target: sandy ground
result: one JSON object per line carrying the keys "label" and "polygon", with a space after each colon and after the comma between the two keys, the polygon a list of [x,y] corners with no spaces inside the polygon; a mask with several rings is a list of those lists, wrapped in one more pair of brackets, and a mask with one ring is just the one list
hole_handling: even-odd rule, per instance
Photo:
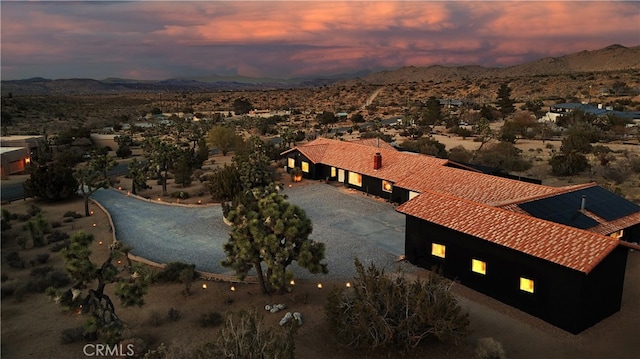
{"label": "sandy ground", "polygon": [[[217,328],[209,329],[199,327],[196,321],[202,314],[214,311],[224,313],[256,307],[261,308],[268,303],[285,303],[290,309],[303,313],[304,323],[297,337],[298,358],[384,358],[390,353],[359,353],[339,347],[327,329],[323,308],[326,295],[330,287],[344,285],[337,282],[324,283],[324,289],[318,289],[315,282],[299,280],[293,292],[285,295],[263,296],[255,284],[235,284],[236,291],[230,291],[231,284],[209,282],[206,290],[201,288],[203,281],[195,282],[191,297],[184,297],[181,293],[183,286],[179,284],[153,286],[145,297],[146,303],[142,308],[118,308],[118,313],[131,327],[129,336],[143,339],[150,347],[165,343],[189,347],[212,340],[215,336]],[[476,339],[484,337],[492,337],[501,341],[510,358],[601,358],[606,355],[615,358],[633,358],[637,349],[637,326],[640,320],[640,257],[637,252],[631,252],[629,258],[622,311],[578,335],[571,335],[542,321],[462,286],[453,286],[462,304],[471,314],[471,335],[463,346],[454,349],[438,345],[419,350],[414,357],[428,356],[434,358],[470,358]],[[81,325],[82,318],[74,313],[65,312],[42,294],[29,294],[22,298],[9,297],[2,300],[2,356],[9,358],[82,358],[83,343],[60,345],[60,334],[63,329]],[[105,243],[111,238],[107,216],[92,204],[93,216],[78,219],[72,223],[63,225],[61,229],[71,232],[79,230],[92,233]],[[60,219],[66,210],[82,211],[82,200],[76,200],[54,206],[40,204],[49,219]],[[150,324],[151,315],[165,315],[170,308],[177,308],[183,315],[178,322],[167,322],[157,326]],[[20,270],[10,268],[3,262],[2,273],[9,276],[8,282],[28,279],[30,268]],[[32,200],[16,202],[1,206],[12,212],[24,213]],[[99,261],[106,259],[106,249],[95,241],[92,247],[94,260]],[[21,255],[27,259],[47,251],[47,247],[21,251]],[[264,312],[266,324],[276,327],[281,315]],[[53,254],[48,264],[59,268],[62,264],[60,257]],[[3,254],[16,249],[15,243],[6,243],[2,249]],[[419,277],[425,275],[426,271],[415,268],[409,274]]]}
{"label": "sandy ground", "polygon": [[[325,323],[324,304],[329,287],[345,285],[340,282],[326,282],[323,289],[318,289],[315,281],[298,280],[292,293],[264,297],[255,284],[235,284],[236,291],[230,291],[230,283],[208,282],[207,289],[202,289],[202,280],[194,283],[192,296],[184,297],[181,293],[183,286],[179,284],[153,285],[145,297],[146,304],[140,308],[117,308],[118,313],[129,326],[128,336],[143,339],[150,348],[163,343],[186,347],[199,345],[215,338],[218,328],[201,328],[196,321],[202,314],[215,311],[223,314],[256,307],[261,308],[270,303],[285,303],[289,309],[303,313],[304,322],[296,339],[297,357],[305,359],[350,358],[386,358],[399,353],[362,353],[339,347]],[[640,323],[640,252],[630,252],[623,297],[622,310],[579,335],[571,335],[540,320],[460,285],[453,286],[463,306],[470,311],[472,333],[464,345],[454,348],[438,345],[428,346],[407,357],[454,358],[471,358],[476,340],[483,337],[492,337],[501,342],[510,358],[636,358],[640,345],[637,340],[637,330]],[[83,317],[58,307],[44,295],[33,293],[22,297],[10,296],[1,300],[1,356],[8,358],[84,358],[83,343],[60,344],[61,330],[81,325]],[[107,215],[91,203],[94,216],[76,219],[73,223],[63,223],[60,229],[69,232],[82,231],[94,234],[97,239],[92,246],[93,257],[97,263],[104,260],[107,254],[105,246],[97,244],[101,240],[107,244],[112,238]],[[29,200],[1,205],[13,213],[26,213],[28,206],[34,204],[41,206],[49,221],[61,221],[63,213],[70,210],[83,213],[83,205],[81,199],[53,205]],[[17,250],[28,261],[41,253],[48,253],[48,247],[19,249],[14,239],[8,238],[3,232],[2,255]],[[10,268],[3,259],[1,272],[9,278],[3,285],[28,280],[31,268],[21,269]],[[165,316],[169,308],[176,308],[183,314],[181,320],[154,325],[149,322],[152,316]],[[275,327],[283,315],[264,312],[266,324]],[[61,269],[62,261],[57,253],[52,253],[47,264]],[[142,192],[151,199],[161,195],[161,187],[155,184],[152,189]],[[210,201],[208,196],[186,199],[190,203]],[[409,274],[418,277],[425,275],[425,270],[413,268]],[[13,222],[14,230],[19,234],[23,223]],[[218,158],[217,163],[222,163],[228,159]],[[176,200],[169,197],[162,197],[167,201]],[[125,186],[127,180],[123,179],[120,185]],[[197,184],[187,190],[194,191]],[[169,193],[176,189],[170,185]]]}

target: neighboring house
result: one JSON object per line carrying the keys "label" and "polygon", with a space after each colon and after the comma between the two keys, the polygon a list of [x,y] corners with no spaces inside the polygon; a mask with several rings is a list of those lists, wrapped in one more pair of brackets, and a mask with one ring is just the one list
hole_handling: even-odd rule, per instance
{"label": "neighboring house", "polygon": [[470,167],[443,159],[397,151],[381,140],[365,140],[360,143],[338,141],[321,138],[281,153],[286,159],[286,169],[301,168],[305,178],[338,181],[346,186],[400,204],[397,211],[406,215],[405,256],[411,263],[429,269],[437,266],[445,276],[531,314],[572,333],[577,333],[620,310],[628,248],[640,249],[636,243],[640,240],[640,207],[592,183],[581,185],[556,188],[481,173]]}
{"label": "neighboring house", "polygon": [[24,173],[27,167],[31,160],[30,154],[27,148],[23,147],[6,147],[2,146],[4,147],[0,147],[1,169],[1,177],[4,178],[9,175],[20,174]]}
{"label": "neighboring house", "polygon": [[44,140],[44,136],[2,136],[0,139],[1,174],[2,178],[9,175],[16,174],[21,174],[25,172],[27,166],[31,161],[32,155],[36,153],[40,142]]}
{"label": "neighboring house", "polygon": [[594,105],[578,103],[562,103],[551,106],[549,111],[538,121],[543,122],[557,122],[557,119],[561,116],[580,109],[586,113],[600,117],[601,116],[612,115],[632,121],[632,122],[640,120],[640,112],[636,111],[630,112],[613,110],[613,107],[609,106],[603,106],[602,104]]}

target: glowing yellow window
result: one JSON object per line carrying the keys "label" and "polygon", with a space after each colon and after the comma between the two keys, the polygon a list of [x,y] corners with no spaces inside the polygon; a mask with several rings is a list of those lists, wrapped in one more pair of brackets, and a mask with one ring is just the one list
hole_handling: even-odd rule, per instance
{"label": "glowing yellow window", "polygon": [[294,168],[295,166],[295,159],[293,158],[288,158],[288,167],[290,168]]}
{"label": "glowing yellow window", "polygon": [[483,275],[486,274],[486,262],[479,260],[476,259],[472,259],[472,271],[476,273],[483,274]]}
{"label": "glowing yellow window", "polygon": [[391,182],[384,180],[382,182],[382,187],[383,191],[388,192],[392,192],[392,190],[393,186]]}
{"label": "glowing yellow window", "polygon": [[309,163],[304,161],[302,161],[301,164],[301,170],[306,173],[309,173]]}
{"label": "glowing yellow window", "polygon": [[349,184],[351,184],[360,187],[362,186],[362,175],[358,173],[353,172],[349,172],[348,180]]}
{"label": "glowing yellow window", "polygon": [[523,292],[524,291],[531,293],[534,293],[534,281],[530,279],[522,277],[520,277],[520,288]]}
{"label": "glowing yellow window", "polygon": [[330,176],[332,177],[336,177],[336,169],[335,167],[331,167],[331,172]]}
{"label": "glowing yellow window", "polygon": [[446,246],[441,244],[433,243],[432,244],[432,252],[431,250],[432,255],[442,258],[445,258]]}

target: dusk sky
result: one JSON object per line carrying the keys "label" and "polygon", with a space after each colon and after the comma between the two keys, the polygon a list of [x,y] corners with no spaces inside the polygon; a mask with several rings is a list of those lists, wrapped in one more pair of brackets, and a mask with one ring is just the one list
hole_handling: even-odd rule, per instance
{"label": "dusk sky", "polygon": [[416,1],[195,1],[187,2],[145,1],[120,2],[108,1],[65,2],[12,1],[2,0],[1,5],[1,80],[21,79],[33,77],[103,79],[109,77],[162,80],[170,78],[214,75],[289,78],[397,68],[402,66],[457,65],[510,66],[549,56],[559,56],[584,50],[595,50],[615,43],[630,47],[640,45],[640,2],[577,1],[507,1],[446,1],[438,2]]}

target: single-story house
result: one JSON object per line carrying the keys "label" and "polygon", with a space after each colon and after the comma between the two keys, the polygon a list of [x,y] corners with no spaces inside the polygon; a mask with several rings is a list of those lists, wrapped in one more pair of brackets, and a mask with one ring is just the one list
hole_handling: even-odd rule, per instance
{"label": "single-story house", "polygon": [[286,169],[301,168],[304,178],[337,181],[348,187],[398,203],[397,211],[406,215],[405,256],[410,263],[429,269],[436,267],[445,275],[467,286],[529,313],[572,333],[578,333],[620,310],[627,256],[630,248],[640,249],[636,243],[640,240],[640,207],[593,183],[557,188],[482,173],[474,168],[443,159],[399,151],[378,139],[349,142],[320,138],[282,153],[286,160]]}
{"label": "single-story house", "polygon": [[23,147],[6,147],[2,146],[4,147],[0,147],[1,169],[1,174],[2,178],[11,175],[24,173],[27,167],[31,160],[30,153],[27,148]]}

